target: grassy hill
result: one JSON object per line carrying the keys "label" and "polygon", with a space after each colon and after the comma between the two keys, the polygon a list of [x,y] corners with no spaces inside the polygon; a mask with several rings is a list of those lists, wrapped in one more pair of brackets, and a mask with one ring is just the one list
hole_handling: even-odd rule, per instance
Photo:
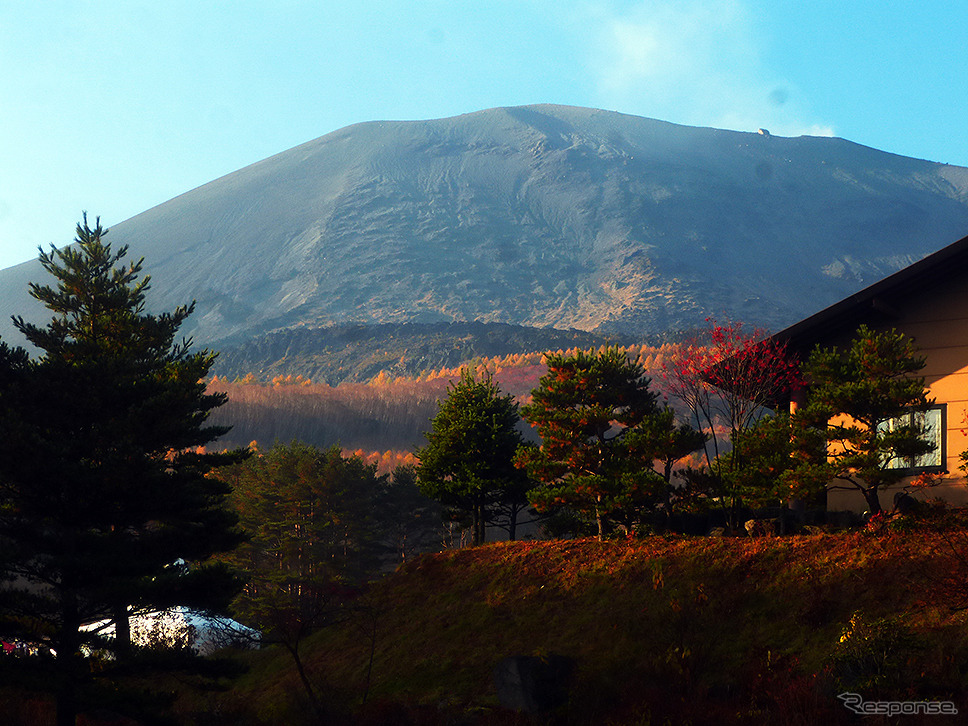
{"label": "grassy hill", "polygon": [[[584,540],[502,543],[423,556],[373,587],[360,603],[363,607],[343,626],[319,633],[305,646],[308,672],[336,723],[491,724],[691,724],[724,723],[777,724],[854,723],[836,695],[852,689],[867,700],[953,700],[961,717],[924,716],[928,724],[956,723],[968,710],[968,635],[965,611],[968,533],[917,532],[825,534],[760,539],[661,537],[606,543]],[[180,719],[186,724],[308,724],[314,721],[288,654],[270,647],[247,656],[251,670],[226,693],[181,698]],[[505,655],[566,655],[576,664],[567,706],[551,714],[530,716],[500,709],[491,670]],[[865,723],[896,723],[865,716]]]}

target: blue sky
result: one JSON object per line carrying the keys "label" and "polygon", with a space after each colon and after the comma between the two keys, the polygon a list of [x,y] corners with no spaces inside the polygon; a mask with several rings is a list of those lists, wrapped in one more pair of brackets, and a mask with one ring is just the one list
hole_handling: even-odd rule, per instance
{"label": "blue sky", "polygon": [[163,0],[0,0],[0,268],[33,258],[39,245],[68,243],[83,209],[109,226],[238,168],[353,123],[382,119],[438,118],[509,104],[552,103],[597,107],[684,124],[754,131],[762,126],[779,135],[834,135],[897,154],[968,166],[968,5],[941,0],[639,0],[315,0]]}

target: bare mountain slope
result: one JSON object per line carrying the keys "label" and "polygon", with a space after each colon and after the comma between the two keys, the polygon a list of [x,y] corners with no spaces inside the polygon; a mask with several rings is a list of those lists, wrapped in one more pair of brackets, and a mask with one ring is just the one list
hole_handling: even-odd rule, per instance
{"label": "bare mountain slope", "polygon": [[[342,129],[216,180],[114,226],[108,239],[144,256],[153,279],[153,304],[161,310],[196,298],[199,308],[186,331],[205,344],[237,344],[265,331],[307,325],[468,320],[639,334],[694,326],[708,315],[729,316],[776,329],[821,308],[968,233],[968,169],[900,157],[834,138],[789,138],[688,127],[592,109],[552,106],[499,108],[435,121],[365,123]],[[38,315],[26,296],[26,279],[44,279],[36,262],[0,271],[0,334],[10,342],[21,342],[8,325],[9,314]]]}

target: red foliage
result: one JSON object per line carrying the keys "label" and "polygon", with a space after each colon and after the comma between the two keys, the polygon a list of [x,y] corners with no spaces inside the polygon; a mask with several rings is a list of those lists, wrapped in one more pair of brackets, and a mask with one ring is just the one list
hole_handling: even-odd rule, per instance
{"label": "red foliage", "polygon": [[717,423],[723,423],[732,435],[748,427],[762,409],[775,407],[792,391],[802,386],[799,364],[787,351],[786,345],[767,337],[762,330],[747,331],[739,321],[723,325],[707,318],[711,328],[704,337],[682,345],[660,365],[666,389],[689,409],[697,427],[709,433],[718,455]]}

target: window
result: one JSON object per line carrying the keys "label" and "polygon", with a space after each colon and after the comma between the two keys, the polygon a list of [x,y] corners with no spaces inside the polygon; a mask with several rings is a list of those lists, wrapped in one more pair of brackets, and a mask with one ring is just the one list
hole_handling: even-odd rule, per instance
{"label": "window", "polygon": [[946,410],[944,404],[930,408],[915,410],[884,422],[877,427],[884,431],[892,431],[901,426],[919,425],[923,427],[925,440],[933,444],[933,448],[925,454],[912,457],[893,456],[887,463],[887,468],[898,469],[909,469],[915,471],[941,470],[945,463],[945,450]]}

